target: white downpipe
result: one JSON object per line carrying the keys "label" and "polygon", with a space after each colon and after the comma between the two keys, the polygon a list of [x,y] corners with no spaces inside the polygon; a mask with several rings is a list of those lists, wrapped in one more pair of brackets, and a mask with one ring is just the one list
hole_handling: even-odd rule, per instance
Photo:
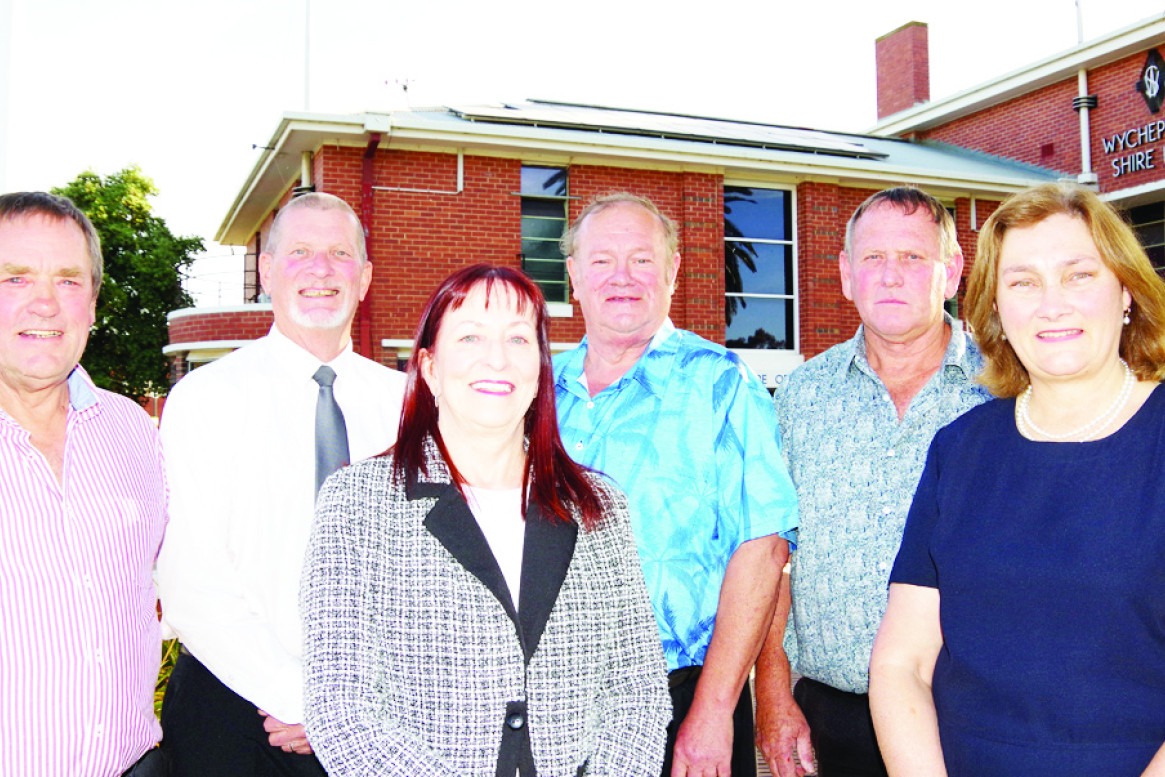
{"label": "white downpipe", "polygon": [[[1090,132],[1090,109],[1086,100],[1081,100],[1082,105],[1079,110],[1079,118],[1081,153],[1081,171],[1077,178],[1080,184],[1096,184],[1098,179],[1092,168]],[[1080,98],[1088,98],[1088,86],[1087,71],[1082,67],[1077,73],[1078,85],[1078,94]]]}

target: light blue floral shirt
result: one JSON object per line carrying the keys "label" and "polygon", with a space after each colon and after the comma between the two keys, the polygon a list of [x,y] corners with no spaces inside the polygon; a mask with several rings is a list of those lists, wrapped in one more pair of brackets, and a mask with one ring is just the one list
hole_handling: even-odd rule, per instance
{"label": "light blue floral shirt", "polygon": [[585,337],[579,347],[554,358],[560,431],[567,450],[578,462],[609,475],[629,496],[634,534],[670,670],[703,663],[712,633],[724,574],[731,555],[745,541],[791,530],[796,526],[796,496],[782,460],[771,399],[757,377],[733,353],[692,333],[676,329],[668,320],[638,362],[621,379],[592,398],[586,388],[583,368],[587,345]]}
{"label": "light blue floral shirt", "polygon": [[868,692],[868,667],[873,641],[886,606],[889,574],[900,544],[905,521],[934,433],[964,412],[991,398],[985,388],[973,382],[984,360],[959,323],[948,317],[951,333],[942,366],[914,398],[900,422],[888,390],[867,362],[863,328],[851,339],[809,360],[786,379],[775,397],[782,442],[799,500],[800,524],[792,564],[793,608],[785,639],[786,650],[795,671],[846,692]]}

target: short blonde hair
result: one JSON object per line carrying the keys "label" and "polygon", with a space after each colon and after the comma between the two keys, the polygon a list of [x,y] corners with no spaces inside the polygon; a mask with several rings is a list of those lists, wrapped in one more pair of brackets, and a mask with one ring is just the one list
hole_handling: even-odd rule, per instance
{"label": "short blonde hair", "polygon": [[1089,190],[1071,184],[1044,184],[1015,194],[1003,203],[986,221],[979,234],[976,259],[968,284],[965,300],[968,321],[987,363],[980,380],[995,396],[1010,397],[1020,394],[1030,383],[1029,374],[1005,338],[995,303],[998,285],[998,266],[1004,237],[1009,229],[1032,226],[1053,215],[1064,214],[1080,219],[1088,227],[1101,259],[1131,296],[1130,323],[1122,329],[1118,351],[1141,380],[1161,380],[1165,375],[1165,281],[1157,274],[1132,230],[1116,211]]}
{"label": "short blonde hair", "polygon": [[678,230],[674,221],[660,211],[654,203],[647,198],[627,192],[616,192],[596,197],[590,201],[577,218],[561,237],[560,248],[563,256],[573,256],[577,248],[578,233],[586,219],[610,207],[622,204],[629,204],[639,206],[653,215],[659,223],[667,256],[666,260],[670,268],[673,257],[678,250],[679,243]]}

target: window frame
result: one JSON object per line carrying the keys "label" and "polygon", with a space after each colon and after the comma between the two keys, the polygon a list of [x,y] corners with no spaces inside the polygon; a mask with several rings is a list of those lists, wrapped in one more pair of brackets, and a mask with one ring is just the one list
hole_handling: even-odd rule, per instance
{"label": "window frame", "polygon": [[[1124,209],[1128,216],[1128,222],[1141,247],[1145,252],[1155,272],[1165,279],[1165,260],[1160,264],[1155,263],[1150,249],[1165,249],[1165,201],[1142,202],[1138,205],[1125,206]],[[1142,242],[1141,234],[1143,229],[1154,227],[1160,225],[1163,233],[1162,241],[1149,243]],[[1146,221],[1134,221],[1134,211],[1141,209],[1146,209],[1151,206],[1157,209],[1156,217]]]}
{"label": "window frame", "polygon": [[[526,268],[527,256],[522,245],[526,240],[547,243],[551,243],[551,239],[525,235],[523,228],[524,220],[528,218],[546,221],[558,221],[544,216],[527,216],[522,211],[522,205],[527,200],[561,203],[563,212],[562,221],[562,234],[569,228],[570,179],[570,165],[520,162],[520,170],[519,191],[514,193],[520,198],[519,215],[520,220],[519,231],[520,250],[519,255],[520,268],[534,280],[550,305],[570,304],[571,290],[569,275],[566,268],[566,257],[560,255],[562,277],[561,286],[563,291],[561,298],[557,296],[552,298],[544,284],[555,284],[556,288],[559,281],[544,281],[539,279]],[[564,185],[565,194],[561,195],[527,193],[521,190],[521,171],[528,168],[562,171],[566,174]],[[539,257],[531,257],[529,262],[548,262],[556,260]]]}
{"label": "window frame", "polygon": [[[792,320],[793,330],[789,349],[746,349],[732,348],[732,350],[748,353],[765,352],[792,354],[800,354],[801,339],[800,292],[798,193],[796,185],[725,178],[722,182],[722,197],[727,188],[741,188],[760,189],[785,192],[789,199],[789,239],[734,237],[723,235],[722,242],[725,246],[730,242],[763,244],[787,246],[791,254],[792,276],[787,282],[787,288],[793,291],[784,294],[764,293],[729,292],[725,287],[724,297],[787,300],[792,307]],[[727,343],[728,322],[725,316],[723,333]],[[722,230],[724,217],[723,204],[721,210]]]}

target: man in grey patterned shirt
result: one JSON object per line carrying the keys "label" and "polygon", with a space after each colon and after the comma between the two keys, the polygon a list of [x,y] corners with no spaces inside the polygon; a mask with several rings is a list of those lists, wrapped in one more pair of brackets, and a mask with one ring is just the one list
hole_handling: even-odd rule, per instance
{"label": "man in grey patterned shirt", "polygon": [[[855,336],[808,361],[789,376],[776,397],[783,446],[800,504],[800,531],[790,576],[784,576],[777,614],[757,665],[757,742],[776,776],[797,777],[811,772],[815,759],[820,777],[885,775],[870,719],[867,695],[869,654],[886,602],[888,577],[930,442],[937,430],[990,395],[973,381],[983,361],[959,323],[943,312],[943,301],[957,292],[964,262],[952,217],[937,199],[913,187],[898,187],[873,194],[851,216],[839,265],[843,293],[855,304],[862,322]],[[793,691],[790,686],[791,666],[803,676]],[[785,634],[791,600],[792,618]]]}

